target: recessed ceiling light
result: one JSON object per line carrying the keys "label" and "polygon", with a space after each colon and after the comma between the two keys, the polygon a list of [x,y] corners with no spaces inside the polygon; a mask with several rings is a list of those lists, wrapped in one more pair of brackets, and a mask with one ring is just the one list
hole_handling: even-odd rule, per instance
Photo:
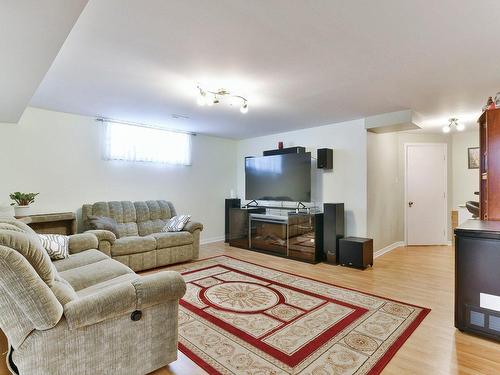
{"label": "recessed ceiling light", "polygon": [[189,119],[190,117],[188,115],[178,114],[172,114],[171,117],[177,119]]}

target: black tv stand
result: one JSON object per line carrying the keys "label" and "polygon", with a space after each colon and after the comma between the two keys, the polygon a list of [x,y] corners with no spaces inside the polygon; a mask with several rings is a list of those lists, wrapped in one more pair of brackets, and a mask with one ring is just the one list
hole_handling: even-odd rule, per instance
{"label": "black tv stand", "polygon": [[[266,213],[267,206],[247,206],[243,208],[229,208],[229,245],[231,246],[279,256],[311,263],[316,263],[323,260],[323,213],[290,212],[286,215],[270,215]],[[293,206],[288,210],[297,210]]]}

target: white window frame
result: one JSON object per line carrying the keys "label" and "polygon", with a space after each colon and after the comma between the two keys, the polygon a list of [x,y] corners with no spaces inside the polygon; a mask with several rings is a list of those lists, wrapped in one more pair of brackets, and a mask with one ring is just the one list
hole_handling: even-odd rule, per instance
{"label": "white window frame", "polygon": [[105,138],[103,156],[104,160],[115,160],[182,165],[187,166],[191,165],[191,134],[178,132],[151,127],[108,121],[103,121]]}

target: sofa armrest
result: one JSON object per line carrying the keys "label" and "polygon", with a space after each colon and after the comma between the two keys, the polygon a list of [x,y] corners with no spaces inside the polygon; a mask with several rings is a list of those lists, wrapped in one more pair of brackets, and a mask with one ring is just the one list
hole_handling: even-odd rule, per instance
{"label": "sofa armrest", "polygon": [[96,236],[92,233],[80,233],[82,234],[77,234],[69,236],[69,250],[70,254],[74,254],[86,250],[93,249],[97,249],[99,242]]}
{"label": "sofa armrest", "polygon": [[137,309],[140,309],[154,305],[171,300],[179,300],[186,293],[186,286],[185,282],[179,273],[174,271],[165,271],[147,275],[146,275],[132,281],[133,286],[135,287],[137,298]]}
{"label": "sofa armrest", "polygon": [[143,276],[138,276],[136,280],[122,282],[118,284],[102,289],[92,294],[72,300],[64,305],[64,314],[71,330],[94,324],[138,310],[169,301],[178,301],[185,293],[186,289],[186,285],[183,279],[179,273],[172,271],[165,271]]}
{"label": "sofa armrest", "polygon": [[136,291],[133,285],[128,281],[101,290],[95,293],[75,299],[65,304],[64,309],[64,313],[70,329],[75,329],[90,325],[128,313],[136,310]]}
{"label": "sofa armrest", "polygon": [[203,224],[196,222],[190,221],[184,226],[183,231],[188,231],[191,233],[192,233],[196,230],[203,230]]}
{"label": "sofa armrest", "polygon": [[111,246],[116,241],[116,237],[114,233],[110,231],[106,230],[98,229],[100,230],[88,230],[83,233],[90,233],[94,234],[97,238],[99,242],[102,241],[106,241],[110,242]]}

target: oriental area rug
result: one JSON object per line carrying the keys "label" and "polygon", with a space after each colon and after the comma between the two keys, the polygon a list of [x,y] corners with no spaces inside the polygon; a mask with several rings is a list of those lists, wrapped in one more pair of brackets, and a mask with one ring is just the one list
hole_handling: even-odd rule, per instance
{"label": "oriental area rug", "polygon": [[318,281],[224,256],[220,256],[170,268],[181,272],[187,284],[187,292],[180,302],[179,321],[179,349],[192,360],[210,374],[280,375],[285,374],[318,375],[347,374],[378,374],[431,310]]}

